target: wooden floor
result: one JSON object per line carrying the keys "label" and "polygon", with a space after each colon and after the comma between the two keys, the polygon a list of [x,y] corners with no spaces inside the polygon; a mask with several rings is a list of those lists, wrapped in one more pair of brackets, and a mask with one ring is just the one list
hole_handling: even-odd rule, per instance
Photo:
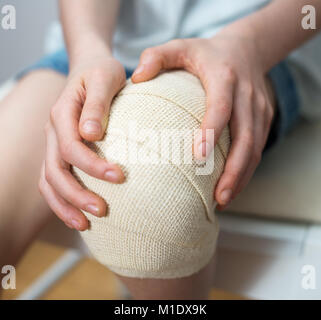
{"label": "wooden floor", "polygon": [[[116,279],[110,271],[92,259],[86,258],[81,261],[46,293],[41,299],[97,299],[123,299],[119,294],[119,284]],[[17,268],[16,281],[16,290],[3,290],[2,299],[14,299],[18,296],[43,272],[58,258],[64,253],[64,249],[62,248],[38,241],[33,244],[24,257]],[[213,289],[209,299],[219,299],[228,300],[243,299],[242,297],[232,294]]]}

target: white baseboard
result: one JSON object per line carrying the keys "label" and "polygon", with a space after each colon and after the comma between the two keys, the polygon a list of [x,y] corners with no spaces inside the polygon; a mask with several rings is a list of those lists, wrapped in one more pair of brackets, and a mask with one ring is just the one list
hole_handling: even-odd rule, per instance
{"label": "white baseboard", "polygon": [[218,244],[218,261],[215,285],[219,288],[239,294],[254,299],[321,299],[321,225],[294,223],[236,216],[221,212],[219,219],[221,231]]}

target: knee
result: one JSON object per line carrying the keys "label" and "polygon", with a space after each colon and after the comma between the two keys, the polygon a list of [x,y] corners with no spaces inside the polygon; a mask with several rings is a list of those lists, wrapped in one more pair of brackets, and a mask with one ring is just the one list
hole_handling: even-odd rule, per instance
{"label": "knee", "polygon": [[[128,84],[116,99],[113,104],[106,136],[104,140],[90,145],[99,154],[122,166],[126,175],[125,183],[116,185],[95,179],[74,167],[74,173],[84,185],[104,198],[108,204],[109,212],[105,218],[97,218],[86,214],[90,222],[90,229],[82,233],[83,238],[97,259],[116,273],[127,277],[144,278],[175,278],[188,276],[198,271],[209,262],[215,250],[218,227],[213,210],[213,191],[216,182],[223,169],[225,156],[228,148],[228,129],[224,131],[220,147],[215,150],[214,170],[208,174],[200,176],[196,174],[197,165],[194,161],[178,164],[168,161],[149,164],[138,161],[131,161],[120,152],[121,145],[132,142],[138,142],[139,138],[129,136],[128,123],[134,120],[138,128],[153,128],[157,130],[178,128],[197,128],[205,111],[205,95],[198,80],[185,72],[173,72],[161,76],[152,81],[137,85]],[[144,142],[139,143],[139,153],[158,154],[157,145]],[[192,99],[186,100],[186,94],[190,94]]]}
{"label": "knee", "polygon": [[86,214],[90,222],[90,229],[81,233],[96,259],[116,273],[127,277],[144,278],[174,278],[186,276],[196,272],[208,263],[214,251],[218,230],[218,226],[213,211],[208,211],[207,205],[191,183],[180,175],[174,168],[161,167],[148,171],[148,177],[142,173],[148,169],[136,165],[135,170],[131,170],[132,174],[123,185],[112,185],[102,181],[94,183],[82,178],[90,188],[102,196],[108,204],[109,211],[106,217],[98,218]]}

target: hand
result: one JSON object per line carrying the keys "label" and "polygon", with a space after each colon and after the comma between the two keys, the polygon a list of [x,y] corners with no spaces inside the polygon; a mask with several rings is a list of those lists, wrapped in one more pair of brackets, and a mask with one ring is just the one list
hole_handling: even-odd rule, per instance
{"label": "hand", "polygon": [[[202,158],[211,152],[218,140],[224,128],[229,124],[232,142],[225,169],[217,185],[214,195],[222,210],[247,184],[254,172],[261,159],[261,155],[267,139],[274,112],[272,90],[262,64],[253,37],[241,33],[240,29],[226,28],[211,39],[187,39],[173,40],[163,45],[147,49],[142,53],[139,64],[132,77],[133,82],[139,82],[148,80],[154,77],[163,69],[171,69],[182,68],[196,75],[200,80],[206,92],[207,100],[206,111],[201,125],[202,133],[194,139],[194,153],[197,158]],[[214,129],[215,134],[214,138],[206,138],[205,129]]]}
{"label": "hand", "polygon": [[100,140],[104,135],[111,102],[113,98],[124,85],[126,80],[125,72],[121,64],[113,58],[105,56],[101,57],[97,56],[78,61],[71,71],[65,89],[52,109],[50,119],[45,128],[47,145],[45,160],[43,164],[39,185],[39,189],[51,208],[66,225],[77,230],[84,230],[88,228],[88,220],[80,209],[100,217],[106,215],[106,203],[98,196],[92,192],[83,188],[77,181],[70,171],[70,165],[75,166],[94,177],[114,183],[120,183],[124,180],[124,176],[120,168],[116,165],[100,158],[83,143],[83,139],[90,141]]}

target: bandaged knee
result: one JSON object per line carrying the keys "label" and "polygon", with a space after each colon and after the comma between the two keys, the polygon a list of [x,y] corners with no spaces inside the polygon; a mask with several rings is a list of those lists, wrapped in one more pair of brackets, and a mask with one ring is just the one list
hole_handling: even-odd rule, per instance
{"label": "bandaged knee", "polygon": [[137,84],[128,81],[112,103],[105,138],[101,141],[88,144],[99,156],[119,165],[127,178],[123,184],[113,184],[90,176],[74,167],[73,172],[82,185],[102,197],[108,205],[108,212],[105,217],[99,218],[84,212],[90,223],[90,229],[80,233],[94,257],[104,265],[117,274],[128,277],[169,279],[189,276],[199,271],[208,264],[215,250],[219,228],[214,209],[216,204],[213,193],[218,180],[222,173],[229,148],[229,130],[225,128],[214,150],[205,162],[196,160],[193,156],[193,137],[199,128],[205,112],[206,100],[205,93],[198,78],[184,71],[174,71],[161,74],[153,80]]}

